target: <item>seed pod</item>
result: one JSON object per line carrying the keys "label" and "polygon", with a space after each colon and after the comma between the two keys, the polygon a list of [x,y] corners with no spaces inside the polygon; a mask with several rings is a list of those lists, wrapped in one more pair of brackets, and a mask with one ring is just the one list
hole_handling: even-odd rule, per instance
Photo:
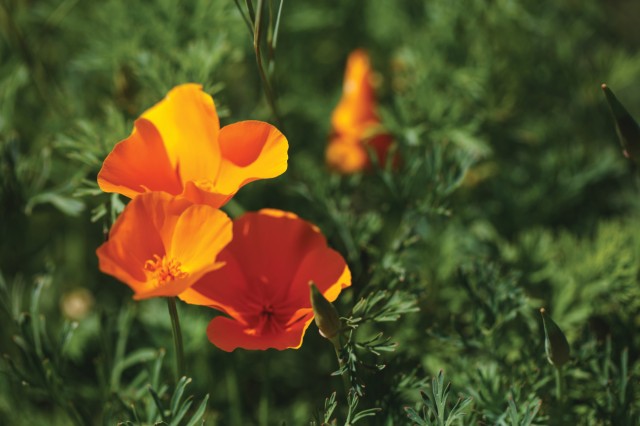
{"label": "seed pod", "polygon": [[326,299],[318,289],[313,282],[308,283],[310,287],[311,301],[313,310],[315,317],[315,322],[322,336],[330,340],[337,336],[341,327],[340,319],[337,311],[333,304]]}
{"label": "seed pod", "polygon": [[570,346],[564,334],[558,326],[546,312],[544,308],[540,308],[540,312],[542,316],[545,335],[545,351],[549,362],[556,367],[559,368],[568,362],[570,357]]}
{"label": "seed pod", "polygon": [[606,84],[602,84],[602,88],[611,111],[615,122],[616,131],[618,135],[625,156],[635,162],[640,162],[640,127],[631,115],[616,97]]}

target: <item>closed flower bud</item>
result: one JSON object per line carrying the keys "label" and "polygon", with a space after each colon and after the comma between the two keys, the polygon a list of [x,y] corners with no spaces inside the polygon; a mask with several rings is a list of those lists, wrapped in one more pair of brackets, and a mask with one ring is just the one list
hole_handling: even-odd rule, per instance
{"label": "closed flower bud", "polygon": [[640,128],[635,120],[622,104],[618,100],[611,90],[607,87],[606,83],[601,85],[614,118],[616,130],[625,156],[636,162],[640,162]]}
{"label": "closed flower bud", "polygon": [[570,349],[569,344],[564,334],[558,326],[546,312],[544,308],[540,308],[540,312],[542,316],[545,335],[545,351],[549,362],[557,368],[561,367],[569,361],[570,355]]}
{"label": "closed flower bud", "polygon": [[331,302],[326,299],[318,289],[314,283],[310,282],[309,284],[313,311],[315,316],[315,322],[322,336],[330,340],[334,339],[339,333],[341,326],[340,318],[336,309]]}

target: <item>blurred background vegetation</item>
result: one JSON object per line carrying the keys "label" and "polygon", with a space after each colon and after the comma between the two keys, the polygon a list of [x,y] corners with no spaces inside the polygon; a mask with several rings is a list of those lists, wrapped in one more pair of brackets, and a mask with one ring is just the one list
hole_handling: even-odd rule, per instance
{"label": "blurred background vegetation", "polygon": [[[345,256],[354,274],[354,285],[341,296],[336,307],[354,328],[348,341],[352,384],[361,391],[358,407],[345,396],[332,347],[311,326],[300,350],[225,353],[210,345],[204,332],[214,310],[180,304],[191,384],[173,378],[171,328],[163,300],[132,303],[130,289],[98,271],[95,251],[126,200],[100,192],[94,180],[103,160],[115,143],[128,135],[137,116],[181,82],[199,82],[214,97],[223,125],[247,118],[275,122],[264,97],[249,33],[233,0],[150,1],[0,0],[0,353],[0,424],[25,425],[190,423],[204,417],[210,425],[297,425],[344,420],[361,409],[378,408],[375,416],[360,419],[359,424],[441,424],[430,418],[427,397],[443,383],[452,382],[447,411],[453,424],[546,424],[639,425],[640,224],[637,171],[621,154],[599,84],[606,81],[632,112],[640,113],[640,4],[631,0],[508,0],[284,1],[272,76],[284,132],[290,143],[289,171],[275,180],[251,183],[236,196],[237,205],[249,210],[271,207],[290,210],[320,226],[333,246]],[[345,59],[354,48],[366,48],[375,64],[380,115],[397,142],[401,165],[347,177],[331,174],[324,165],[324,151],[330,128],[330,114],[340,98]],[[573,356],[564,369],[566,389],[563,399],[555,395],[554,368],[546,359],[539,307],[544,306],[567,336]],[[459,393],[464,403],[453,409]]]}

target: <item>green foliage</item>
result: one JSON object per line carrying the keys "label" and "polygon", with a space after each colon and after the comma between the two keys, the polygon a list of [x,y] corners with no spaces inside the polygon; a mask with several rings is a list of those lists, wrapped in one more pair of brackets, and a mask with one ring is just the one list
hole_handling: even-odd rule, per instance
{"label": "green foliage", "polygon": [[[273,424],[361,424],[634,425],[639,423],[640,321],[638,182],[635,167],[621,155],[600,83],[610,83],[630,116],[640,112],[640,63],[635,2],[505,0],[360,2],[176,0],[82,2],[74,0],[0,0],[0,347],[0,424],[180,424],[268,425]],[[337,351],[310,326],[300,350],[224,353],[209,344],[205,331],[213,310],[179,304],[188,378],[174,378],[171,326],[163,301],[131,302],[129,289],[99,272],[94,253],[128,200],[99,191],[95,178],[107,153],[131,131],[133,121],[177,83],[198,82],[213,96],[223,125],[250,118],[278,122],[290,142],[288,171],[278,179],[247,184],[225,208],[232,215],[269,206],[289,210],[316,224],[350,265],[354,283],[334,302],[343,324]],[[322,156],[331,127],[331,112],[340,97],[345,59],[353,48],[366,48],[373,59],[381,120],[394,137],[393,153],[399,159],[349,177],[328,172]],[[538,309],[547,307],[571,344],[571,359],[562,367],[562,398],[556,394],[555,368],[545,360],[544,327]],[[471,397],[454,398],[442,370],[462,393]]]}
{"label": "green foliage", "polygon": [[472,398],[459,398],[452,406],[448,401],[450,390],[450,383],[444,384],[444,374],[442,369],[432,381],[431,390],[429,393],[421,392],[421,394],[424,406],[421,415],[410,407],[405,408],[408,418],[420,426],[449,426],[457,424],[461,424],[467,412],[465,411],[472,403]]}

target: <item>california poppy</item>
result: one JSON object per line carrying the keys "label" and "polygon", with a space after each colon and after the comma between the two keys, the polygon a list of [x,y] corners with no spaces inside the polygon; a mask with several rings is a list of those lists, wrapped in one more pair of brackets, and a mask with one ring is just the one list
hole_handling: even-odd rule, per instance
{"label": "california poppy", "polygon": [[117,144],[106,158],[98,175],[98,184],[103,191],[119,193],[131,198],[148,191],[162,191],[194,202],[219,207],[225,203],[244,185],[254,180],[277,177],[286,170],[288,142],[280,131],[268,123],[257,121],[243,121],[220,128],[219,121],[213,100],[198,84],[183,84],[172,89],[165,99],[146,111],[135,123],[133,131],[129,137]]}
{"label": "california poppy", "polygon": [[149,192],[136,197],[127,206],[111,228],[108,240],[97,249],[100,270],[119,279],[133,289],[135,300],[161,296],[178,296],[206,273],[222,266],[221,262],[217,261],[218,253],[228,244],[232,237],[232,224],[228,216],[219,210],[207,205],[195,205],[185,199],[177,199],[167,194],[159,192]]}
{"label": "california poppy", "polygon": [[344,80],[342,98],[332,114],[332,133],[326,152],[326,160],[328,165],[339,172],[347,174],[356,172],[370,167],[370,161],[367,148],[372,148],[380,165],[385,163],[387,153],[393,141],[391,136],[382,128],[380,120],[376,112],[376,103],[373,82],[373,73],[367,53],[363,50],[356,50],[348,57]]}
{"label": "california poppy", "polygon": [[300,348],[305,331],[314,318],[310,298],[309,281],[313,282],[329,301],[334,301],[344,287],[351,286],[351,273],[342,256],[327,246],[327,242],[317,227],[299,218],[295,214],[267,208],[256,213],[248,213],[233,221],[234,240],[220,253],[219,260],[225,262],[224,267],[208,273],[179,297],[189,303],[209,306],[225,313],[230,317],[218,316],[211,321],[207,330],[209,340],[225,352],[241,348],[254,350]]}

